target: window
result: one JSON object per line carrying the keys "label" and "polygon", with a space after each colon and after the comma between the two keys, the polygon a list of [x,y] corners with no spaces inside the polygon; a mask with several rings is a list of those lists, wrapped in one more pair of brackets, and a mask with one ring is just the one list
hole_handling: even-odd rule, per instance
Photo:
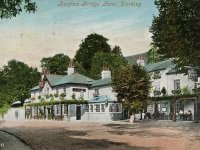
{"label": "window", "polygon": [[67,114],[68,110],[68,105],[66,104],[64,104],[64,114]]}
{"label": "window", "polygon": [[85,105],[85,112],[89,112],[89,105]]}
{"label": "window", "polygon": [[61,112],[61,110],[60,107],[61,109],[60,105],[56,105],[56,114],[60,114]]}
{"label": "window", "polygon": [[109,108],[109,112],[114,112],[114,104],[110,104]]}
{"label": "window", "polygon": [[121,105],[117,103],[116,105],[115,103],[116,108],[116,112],[121,112]]}
{"label": "window", "polygon": [[99,89],[95,89],[95,95],[99,95]]}
{"label": "window", "polygon": [[105,104],[101,104],[101,112],[105,112]]}
{"label": "window", "polygon": [[100,104],[96,104],[95,107],[96,112],[100,112]]}
{"label": "window", "polygon": [[155,91],[160,91],[160,82],[155,82]]}
{"label": "window", "polygon": [[73,88],[72,91],[75,92],[86,92],[86,89],[77,88]]}
{"label": "window", "polygon": [[90,112],[93,112],[93,105],[90,105]]}
{"label": "window", "polygon": [[176,79],[178,80],[174,80],[174,90],[180,90],[180,79]]}
{"label": "window", "polygon": [[121,112],[121,104],[117,103],[113,104],[110,104],[109,108],[109,112]]}

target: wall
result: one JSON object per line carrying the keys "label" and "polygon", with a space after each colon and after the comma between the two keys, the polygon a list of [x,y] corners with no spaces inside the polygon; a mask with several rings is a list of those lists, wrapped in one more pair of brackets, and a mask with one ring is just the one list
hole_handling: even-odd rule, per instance
{"label": "wall", "polygon": [[172,75],[168,75],[167,78],[167,89],[169,94],[172,94],[171,91],[174,90],[174,80],[179,79],[180,79],[180,85],[181,89],[185,87],[186,86],[188,86],[188,88],[192,94],[192,89],[194,89],[194,82],[190,80],[189,79],[187,75],[181,74],[170,74]]}
{"label": "wall", "polygon": [[18,108],[10,108],[6,114],[4,114],[4,120],[25,120],[25,109],[22,107]]}
{"label": "wall", "polygon": [[149,73],[151,74],[152,88],[153,86],[153,88],[151,92],[150,96],[154,96],[153,91],[155,90],[155,86],[158,81],[160,84],[160,92],[164,86],[165,87],[167,91],[168,96],[169,95],[172,95],[171,91],[174,90],[174,80],[179,79],[180,79],[180,85],[181,89],[185,87],[186,86],[188,86],[188,88],[192,94],[192,89],[194,89],[194,82],[188,79],[188,76],[183,74],[165,74],[172,68],[166,68],[168,69],[160,70],[160,72],[161,78],[159,79],[154,79],[152,78],[154,73],[154,72]]}
{"label": "wall", "polygon": [[94,87],[89,90],[89,95],[90,99],[94,96],[95,92],[95,89],[99,89],[99,95],[108,95],[112,100],[117,101],[116,94],[116,92],[115,94],[111,86],[109,85],[105,86]]}
{"label": "wall", "polygon": [[[72,99],[72,94],[74,93],[76,95],[76,99],[79,99],[80,97],[80,92],[72,92],[73,88],[77,88],[84,89],[87,91],[85,92],[84,93],[84,100],[89,100],[89,93],[88,86],[86,85],[78,85],[72,84],[66,85],[62,85],[51,88],[49,84],[48,83],[47,81],[44,86],[44,88],[43,87],[41,94],[39,91],[35,91],[35,100],[32,102],[39,102],[40,100],[38,98],[39,95],[44,96],[46,95],[46,90],[44,89],[48,88],[49,88],[49,94],[52,94],[53,95],[57,93],[57,89],[58,91],[59,96],[60,94],[64,93],[64,89],[66,89],[66,95],[65,99],[70,100]],[[34,91],[31,92],[31,97],[34,97]],[[54,97],[55,100],[59,100],[61,98],[57,97],[57,98]],[[50,100],[50,99],[51,98],[47,99]]]}
{"label": "wall", "polygon": [[[121,111],[119,112],[109,112],[109,109],[110,105],[114,104],[112,103],[108,103],[107,105],[104,103],[90,103],[89,106],[92,105],[93,105],[93,111],[92,113],[89,108],[89,111],[90,112],[85,112],[84,111],[82,120],[88,121],[103,122],[101,121],[106,122],[117,120],[123,119],[122,118],[122,105],[119,106]],[[100,112],[95,112],[95,106],[96,104],[100,105]],[[104,104],[105,108],[105,111],[103,112],[102,113],[101,104]]]}

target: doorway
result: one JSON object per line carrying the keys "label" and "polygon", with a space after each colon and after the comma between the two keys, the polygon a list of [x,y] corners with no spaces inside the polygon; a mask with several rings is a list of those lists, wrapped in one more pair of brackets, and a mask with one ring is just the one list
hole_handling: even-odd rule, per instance
{"label": "doorway", "polygon": [[76,106],[76,120],[81,120],[81,106]]}

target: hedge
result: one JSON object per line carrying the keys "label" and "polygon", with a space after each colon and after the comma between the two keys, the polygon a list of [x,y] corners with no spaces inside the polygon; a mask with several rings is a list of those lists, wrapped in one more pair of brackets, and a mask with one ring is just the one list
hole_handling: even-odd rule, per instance
{"label": "hedge", "polygon": [[195,98],[199,95],[194,94],[190,94],[184,95],[180,94],[182,95],[174,95],[168,96],[154,97],[150,97],[147,99],[154,101],[168,100],[181,99],[187,99],[192,98],[190,99]]}
{"label": "hedge", "polygon": [[88,101],[82,100],[67,100],[63,101],[47,101],[35,103],[30,103],[24,105],[26,106],[44,106],[51,105],[66,104],[88,104]]}

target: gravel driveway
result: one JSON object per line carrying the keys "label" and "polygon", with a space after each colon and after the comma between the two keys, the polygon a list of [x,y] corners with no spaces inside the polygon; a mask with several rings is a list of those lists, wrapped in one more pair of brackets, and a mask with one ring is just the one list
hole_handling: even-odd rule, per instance
{"label": "gravel driveway", "polygon": [[50,121],[43,121],[29,120],[31,121],[10,122],[12,121],[0,123],[0,129],[11,133],[24,140],[34,150],[42,149],[43,150],[88,150],[189,150],[199,150],[200,144],[200,123],[196,124],[191,122],[183,122],[161,121],[155,121],[149,120],[149,121],[133,123],[125,122],[97,123],[93,122],[74,122]]}

